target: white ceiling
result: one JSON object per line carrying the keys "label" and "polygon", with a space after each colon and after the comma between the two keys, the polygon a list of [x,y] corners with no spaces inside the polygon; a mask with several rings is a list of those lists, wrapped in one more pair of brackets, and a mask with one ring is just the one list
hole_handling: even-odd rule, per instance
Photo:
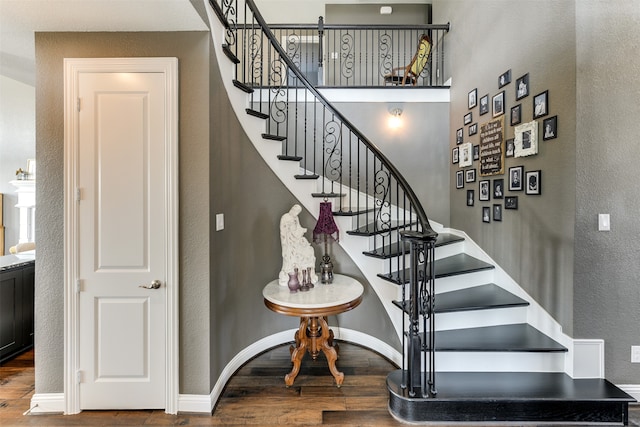
{"label": "white ceiling", "polygon": [[34,84],[35,66],[35,56],[34,33],[52,31],[205,31],[207,27],[189,0],[0,0],[0,74],[28,84]]}

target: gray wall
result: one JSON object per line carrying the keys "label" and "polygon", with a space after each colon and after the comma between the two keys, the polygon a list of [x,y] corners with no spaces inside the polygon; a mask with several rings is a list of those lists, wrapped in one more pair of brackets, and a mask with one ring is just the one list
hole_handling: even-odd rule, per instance
{"label": "gray wall", "polygon": [[[640,384],[640,365],[630,365],[630,346],[640,344],[640,250],[638,214],[640,210],[640,191],[637,176],[640,147],[638,143],[640,107],[638,96],[640,92],[640,59],[632,53],[640,38],[640,9],[636,1],[617,1],[613,7],[598,0],[576,0],[577,32],[577,86],[576,213],[574,327],[576,337],[596,337],[605,339],[606,377],[619,384]],[[597,213],[611,213],[611,232],[597,232]]]}
{"label": "gray wall", "polygon": [[[446,48],[452,81],[449,149],[455,147],[455,131],[463,126],[463,116],[471,110],[474,123],[481,125],[491,119],[492,114],[479,115],[478,107],[468,110],[467,93],[477,87],[479,98],[488,93],[490,98],[499,92],[498,77],[511,68],[512,82],[503,88],[507,114],[514,105],[521,103],[523,123],[531,121],[533,96],[545,90],[549,91],[549,117],[558,115],[559,138],[548,141],[539,141],[539,154],[530,157],[506,159],[506,168],[521,165],[527,170],[542,170],[542,196],[527,196],[522,192],[506,192],[519,197],[519,210],[503,210],[503,221],[486,224],[481,221],[481,209],[498,201],[477,202],[478,183],[466,184],[464,189],[455,189],[455,174],[459,165],[451,165],[451,226],[465,231],[486,251],[534,298],[559,321],[566,333],[573,333],[573,256],[575,213],[576,96],[575,91],[575,7],[572,1],[539,0],[518,2],[517,8],[508,0],[488,0],[480,2],[468,0],[448,0],[434,2],[434,22],[451,22],[451,30],[447,37]],[[529,72],[530,96],[515,102],[515,79]],[[466,189],[476,189],[475,207],[466,207]],[[506,115],[505,120],[506,138],[513,138],[515,132]],[[464,126],[465,142],[479,143],[479,134],[468,138],[468,126]],[[477,161],[472,168],[479,168]]]}
{"label": "gray wall", "polygon": [[[449,148],[448,143],[449,104],[439,103],[395,103],[391,105],[387,103],[335,103],[336,107],[377,146],[400,171],[413,189],[422,204],[429,219],[448,225],[450,216],[449,189]],[[388,124],[390,106],[403,108],[401,117],[402,126],[397,129],[390,129]]]}
{"label": "gray wall", "polygon": [[16,179],[15,171],[20,168],[26,171],[27,159],[35,159],[35,89],[32,85],[0,75],[0,193],[3,193],[3,222],[5,229],[5,239],[3,246],[5,255],[9,253],[9,248],[18,243],[19,233],[19,211],[15,206],[17,202],[16,188],[8,182]]}
{"label": "gray wall", "polygon": [[63,215],[63,166],[64,162],[63,95],[63,57],[97,57],[156,56],[179,57],[180,115],[179,153],[180,161],[180,309],[180,393],[207,394],[211,389],[209,378],[209,295],[210,275],[208,234],[209,226],[209,176],[208,69],[209,34],[205,32],[185,32],[177,33],[36,33],[37,92],[36,96],[38,171],[36,223],[36,233],[38,237],[38,261],[36,265],[36,393],[62,392],[63,388]]}

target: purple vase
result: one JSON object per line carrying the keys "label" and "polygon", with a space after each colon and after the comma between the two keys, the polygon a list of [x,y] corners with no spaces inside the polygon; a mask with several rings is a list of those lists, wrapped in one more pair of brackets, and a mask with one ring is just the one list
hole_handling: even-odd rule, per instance
{"label": "purple vase", "polygon": [[289,276],[288,287],[289,288],[291,293],[297,292],[300,288],[300,284],[296,272],[291,272],[293,273],[288,273]]}

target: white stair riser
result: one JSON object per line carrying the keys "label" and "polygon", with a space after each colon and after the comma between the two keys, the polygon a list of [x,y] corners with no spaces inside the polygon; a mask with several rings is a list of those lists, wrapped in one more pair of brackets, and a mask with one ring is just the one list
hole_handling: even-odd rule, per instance
{"label": "white stair riser", "polygon": [[565,360],[565,352],[459,352],[437,351],[435,357],[436,367],[436,371],[441,372],[564,372]]}
{"label": "white stair riser", "polygon": [[[501,308],[456,312],[436,313],[435,325],[436,331],[440,331],[491,326],[496,326],[508,324],[517,324],[526,323],[527,313],[527,306],[517,307]],[[422,332],[422,321],[419,326]],[[405,315],[407,323],[409,315]],[[436,306],[437,304],[437,295],[436,297]]]}

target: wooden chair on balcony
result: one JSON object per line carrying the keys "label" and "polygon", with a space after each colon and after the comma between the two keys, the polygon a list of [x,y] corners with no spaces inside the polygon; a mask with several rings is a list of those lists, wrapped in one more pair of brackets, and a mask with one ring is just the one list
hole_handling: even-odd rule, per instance
{"label": "wooden chair on balcony", "polygon": [[389,84],[396,85],[403,85],[410,84],[414,86],[417,84],[418,78],[423,71],[429,61],[432,45],[429,35],[423,34],[420,39],[417,48],[417,50],[410,63],[403,67],[393,68],[390,74],[384,76],[385,85]]}

